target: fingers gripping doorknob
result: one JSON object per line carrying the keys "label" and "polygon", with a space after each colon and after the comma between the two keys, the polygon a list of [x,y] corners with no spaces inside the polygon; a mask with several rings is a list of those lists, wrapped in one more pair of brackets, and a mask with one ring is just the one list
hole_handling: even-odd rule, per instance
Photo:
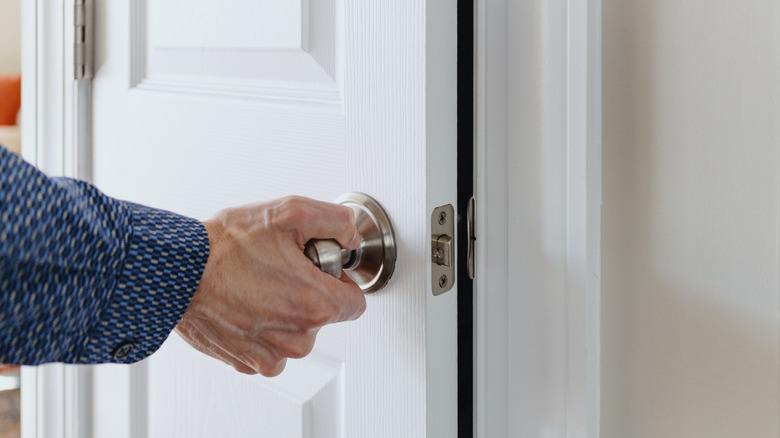
{"label": "fingers gripping doorknob", "polygon": [[393,227],[389,217],[383,207],[374,199],[362,193],[349,193],[339,197],[336,202],[350,207],[355,211],[356,226],[362,238],[361,244],[357,249],[350,251],[344,249],[333,239],[313,239],[308,242],[304,250],[305,255],[323,271],[340,278],[343,271],[366,293],[373,293],[383,288],[392,276],[395,267],[397,251]]}

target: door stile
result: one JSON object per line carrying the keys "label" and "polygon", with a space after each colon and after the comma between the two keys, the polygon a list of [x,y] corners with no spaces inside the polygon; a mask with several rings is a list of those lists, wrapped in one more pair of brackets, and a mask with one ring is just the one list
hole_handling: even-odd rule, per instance
{"label": "door stile", "polygon": [[[441,0],[430,0],[426,2],[403,1],[366,7],[355,1],[345,1],[346,28],[365,37],[360,47],[350,47],[349,56],[356,60],[356,68],[345,71],[348,169],[359,169],[347,178],[348,190],[364,191],[373,195],[384,205],[393,219],[400,247],[396,276],[387,290],[368,297],[368,308],[364,316],[347,327],[347,436],[457,436],[457,288],[437,297],[433,296],[430,279],[430,217],[435,207],[448,204],[457,207],[456,173],[457,165],[457,50],[457,3]],[[390,88],[376,87],[381,83],[398,84],[407,93],[400,97]],[[386,321],[407,321],[389,330]],[[364,127],[355,127],[362,109]]]}

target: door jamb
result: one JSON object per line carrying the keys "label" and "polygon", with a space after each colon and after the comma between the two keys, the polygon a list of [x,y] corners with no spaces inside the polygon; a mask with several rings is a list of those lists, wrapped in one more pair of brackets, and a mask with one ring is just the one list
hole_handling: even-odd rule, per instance
{"label": "door jamb", "polygon": [[[75,81],[72,62],[74,42],[73,22],[74,0],[55,2],[49,0],[22,1],[21,21],[22,27],[22,156],[47,174],[89,179],[89,96],[91,84],[84,81]],[[21,419],[23,438],[86,438],[91,436],[91,367],[56,364],[22,368]]]}
{"label": "door jamb", "polygon": [[[475,437],[514,437],[523,422],[533,436],[543,432],[556,436],[597,438],[600,433],[600,217],[601,191],[601,0],[547,2],[535,0],[521,4],[507,0],[476,0],[475,145],[477,268],[475,291]],[[539,198],[555,206],[544,214],[552,214],[556,234],[566,236],[554,259],[520,240],[522,235],[539,235],[539,223],[518,218],[517,213],[540,216]],[[509,185],[519,179],[512,174],[539,163],[516,163],[512,159],[547,155],[551,149],[560,160],[537,172],[559,189]],[[539,142],[527,142],[511,126],[536,121],[553,124],[545,128],[565,133],[563,142],[541,136]],[[520,267],[508,264],[510,258],[555,265],[552,273],[519,279],[511,273]],[[553,315],[552,320],[526,319],[527,333],[509,332],[511,323],[541,310]],[[542,289],[534,281],[546,276],[542,284],[556,284],[558,290]],[[519,310],[515,302],[532,303],[540,307]],[[523,72],[543,75],[539,82],[523,77]],[[540,411],[551,414],[549,419],[534,415]],[[535,380],[551,384],[524,385]],[[562,60],[551,68],[549,59]],[[520,361],[525,366],[509,369]],[[551,118],[550,107],[557,111]],[[537,408],[543,399],[545,408]]]}

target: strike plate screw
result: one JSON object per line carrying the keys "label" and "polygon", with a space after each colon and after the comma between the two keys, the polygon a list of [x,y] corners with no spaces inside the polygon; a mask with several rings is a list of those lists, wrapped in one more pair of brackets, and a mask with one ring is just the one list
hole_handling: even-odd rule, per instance
{"label": "strike plate screw", "polygon": [[440,288],[443,288],[447,286],[448,280],[446,275],[442,275],[439,280],[439,284]]}
{"label": "strike plate screw", "polygon": [[444,225],[445,224],[447,219],[447,215],[446,212],[441,211],[439,215],[438,221],[440,225]]}

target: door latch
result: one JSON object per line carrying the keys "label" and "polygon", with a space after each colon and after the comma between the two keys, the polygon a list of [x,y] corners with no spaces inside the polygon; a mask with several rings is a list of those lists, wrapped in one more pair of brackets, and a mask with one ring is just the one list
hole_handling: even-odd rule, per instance
{"label": "door latch", "polygon": [[451,290],[455,283],[455,229],[456,219],[453,206],[449,204],[434,209],[431,219],[431,270],[432,290],[434,295],[439,295]]}

